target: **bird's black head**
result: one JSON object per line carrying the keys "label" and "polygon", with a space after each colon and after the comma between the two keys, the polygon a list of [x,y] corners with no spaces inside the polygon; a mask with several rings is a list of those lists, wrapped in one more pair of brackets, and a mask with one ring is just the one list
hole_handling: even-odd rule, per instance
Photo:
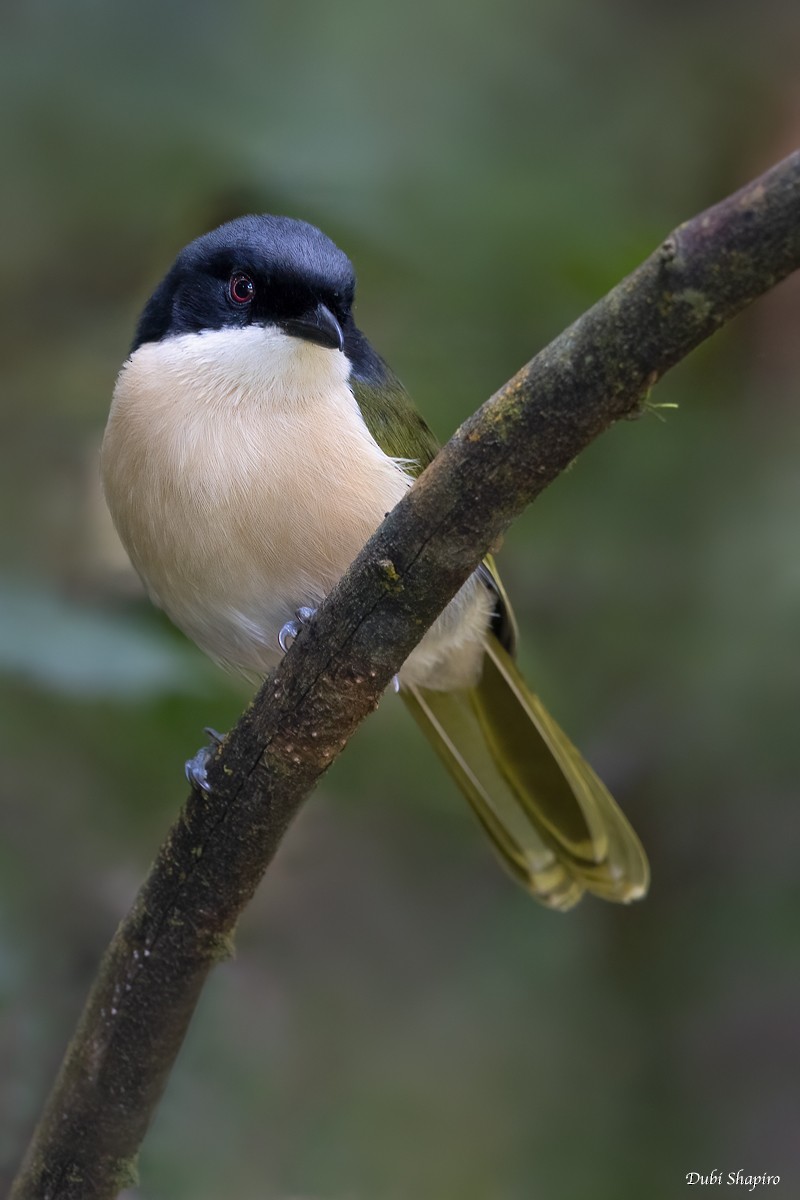
{"label": "bird's black head", "polygon": [[195,240],[182,251],[144,309],[136,331],[132,352],[143,344],[182,334],[259,325],[273,325],[292,335],[341,351],[351,319],[355,280],[352,264],[328,237],[309,223],[285,217],[263,215],[238,218]]}

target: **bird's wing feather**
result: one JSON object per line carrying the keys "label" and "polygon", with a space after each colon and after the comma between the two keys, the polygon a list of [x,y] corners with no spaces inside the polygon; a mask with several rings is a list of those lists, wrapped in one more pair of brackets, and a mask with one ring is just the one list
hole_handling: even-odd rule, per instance
{"label": "bird's wing feather", "polygon": [[[371,435],[386,454],[405,460],[410,474],[416,476],[432,461],[439,449],[438,441],[421,416],[409,394],[384,361],[373,351],[362,337],[357,349],[360,367],[355,368],[350,382],[356,400]],[[513,611],[491,555],[487,555],[478,570],[481,579],[491,592],[494,600],[492,628],[501,644],[512,655],[517,645],[517,626]]]}
{"label": "bird's wing feather", "polygon": [[[404,687],[400,692],[415,719],[456,780],[511,873],[542,902],[561,911],[573,907],[586,889],[609,900],[628,901],[645,894],[649,878],[649,866],[637,836],[598,777],[524,682],[512,659],[517,636],[513,612],[491,556],[487,556],[477,572],[496,602],[481,678],[473,689],[446,692]],[[436,455],[439,445],[396,376],[356,330],[349,335],[348,352],[354,365],[350,383],[370,433],[386,454],[407,461],[410,474],[419,474]]]}
{"label": "bird's wing feather", "polygon": [[416,476],[433,460],[439,448],[437,440],[419,413],[406,390],[384,364],[385,372],[382,378],[363,378],[356,376],[351,377],[351,386],[365,422],[373,438],[386,455],[406,461],[408,472]]}

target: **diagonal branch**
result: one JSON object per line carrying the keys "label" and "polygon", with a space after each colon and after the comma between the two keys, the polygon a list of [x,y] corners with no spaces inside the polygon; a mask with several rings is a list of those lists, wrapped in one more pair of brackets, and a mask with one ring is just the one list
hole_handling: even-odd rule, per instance
{"label": "diagonal branch", "polygon": [[134,1175],[135,1156],[178,1051],[208,971],[229,953],[234,927],[303,800],[370,710],[420,637],[510,523],[589,443],[616,420],[639,409],[655,381],[703,340],[800,265],[800,156],[799,151],[726,200],[679,227],[640,267],[533,359],[460,428],[366,546],[234,728],[209,770],[212,796],[191,795],[163,845],[148,878],[103,958],[91,994],[11,1195],[16,1200],[92,1200],[113,1197]]}

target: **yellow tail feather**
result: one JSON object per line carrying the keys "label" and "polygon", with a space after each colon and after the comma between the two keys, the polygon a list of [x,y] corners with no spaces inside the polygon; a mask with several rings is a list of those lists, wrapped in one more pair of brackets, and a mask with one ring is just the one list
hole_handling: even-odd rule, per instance
{"label": "yellow tail feather", "polygon": [[489,635],[481,680],[473,689],[448,692],[402,687],[401,694],[408,708],[466,796],[509,871],[543,904],[562,911],[573,907],[586,890],[610,901],[629,902],[645,895],[649,881],[649,865],[638,838],[604,785],[525,683],[513,661],[494,636]]}

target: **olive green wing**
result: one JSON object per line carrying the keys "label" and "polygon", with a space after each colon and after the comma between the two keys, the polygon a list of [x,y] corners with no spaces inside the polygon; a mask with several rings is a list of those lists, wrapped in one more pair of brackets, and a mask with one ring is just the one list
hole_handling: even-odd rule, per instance
{"label": "olive green wing", "polygon": [[[368,377],[352,376],[351,387],[365,422],[372,436],[384,452],[392,457],[407,460],[409,474],[418,475],[432,461],[439,449],[438,441],[420,414],[409,394],[387,365],[374,352]],[[477,572],[492,594],[496,605],[491,626],[501,645],[513,655],[517,642],[517,626],[511,606],[491,555],[487,555]]]}
{"label": "olive green wing", "polygon": [[[611,901],[628,902],[646,894],[650,869],[639,839],[601,781],[525,683],[513,661],[517,624],[492,557],[488,555],[477,571],[495,601],[481,678],[472,689],[448,692],[402,687],[400,696],[461,789],[509,871],[540,901],[553,909],[567,910],[587,891]],[[364,368],[350,382],[369,431],[386,454],[406,460],[410,473],[419,474],[436,454],[439,445],[402,385],[366,343],[360,344]]]}
{"label": "olive green wing", "polygon": [[408,471],[416,476],[432,461],[439,449],[439,443],[421,416],[405,388],[384,364],[384,375],[381,379],[353,377],[351,386],[365,422],[373,438],[387,455],[408,461]]}

